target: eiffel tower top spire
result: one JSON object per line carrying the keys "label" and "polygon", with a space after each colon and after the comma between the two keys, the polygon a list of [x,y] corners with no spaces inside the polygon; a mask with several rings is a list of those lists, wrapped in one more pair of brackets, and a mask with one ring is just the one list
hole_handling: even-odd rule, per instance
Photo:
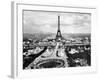
{"label": "eiffel tower top spire", "polygon": [[60,31],[60,16],[58,16],[58,31]]}
{"label": "eiffel tower top spire", "polygon": [[62,38],[61,32],[60,29],[60,16],[58,16],[58,28],[56,36],[56,40],[61,40]]}

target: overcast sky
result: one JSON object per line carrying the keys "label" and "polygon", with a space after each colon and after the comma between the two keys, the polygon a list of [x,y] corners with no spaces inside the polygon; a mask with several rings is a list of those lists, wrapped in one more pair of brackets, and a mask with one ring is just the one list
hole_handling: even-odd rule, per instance
{"label": "overcast sky", "polygon": [[32,33],[30,34],[35,33],[39,33],[41,32],[46,33],[50,32],[48,33],[57,33],[58,21],[58,15],[60,15],[60,24],[61,32],[64,33],[90,33],[91,31],[91,14],[87,13],[68,13],[70,12],[66,13],[51,12],[31,11],[24,11],[23,20],[24,27],[23,30],[24,28],[24,33]]}

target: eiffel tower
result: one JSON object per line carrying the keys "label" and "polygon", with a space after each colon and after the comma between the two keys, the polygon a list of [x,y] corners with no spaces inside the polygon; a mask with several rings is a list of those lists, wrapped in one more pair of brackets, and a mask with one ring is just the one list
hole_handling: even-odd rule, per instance
{"label": "eiffel tower", "polygon": [[56,36],[56,41],[60,41],[62,38],[61,32],[60,29],[60,16],[58,16],[58,28]]}

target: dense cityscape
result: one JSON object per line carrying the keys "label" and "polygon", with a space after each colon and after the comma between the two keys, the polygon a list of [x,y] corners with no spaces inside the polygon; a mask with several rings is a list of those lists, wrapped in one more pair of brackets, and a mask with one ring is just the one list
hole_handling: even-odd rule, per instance
{"label": "dense cityscape", "polygon": [[34,69],[49,68],[53,68],[70,67],[76,67],[91,66],[91,36],[90,34],[84,34],[80,33],[76,34],[61,34],[60,25],[60,16],[58,16],[58,27],[57,32],[56,34],[50,33],[47,34],[43,33],[26,34],[23,34],[23,69]]}

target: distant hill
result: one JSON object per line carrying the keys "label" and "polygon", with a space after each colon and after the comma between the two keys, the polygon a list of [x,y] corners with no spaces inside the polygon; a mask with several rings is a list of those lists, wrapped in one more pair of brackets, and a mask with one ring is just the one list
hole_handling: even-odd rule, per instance
{"label": "distant hill", "polygon": [[[56,34],[52,33],[33,33],[35,34],[24,33],[23,36],[23,38],[26,38],[36,40],[42,40],[48,38],[52,38],[56,37]],[[71,34],[65,34],[67,33],[61,35],[66,39],[71,38],[83,38],[88,37],[90,39],[91,38],[91,34],[88,33],[84,34],[80,33],[74,34],[69,33]]]}
{"label": "distant hill", "polygon": [[53,35],[54,34],[46,33],[48,34],[42,33],[33,33],[35,34],[24,33],[23,36],[23,38],[27,38],[35,40],[35,39],[38,40],[36,39],[41,40],[42,40],[48,37]]}
{"label": "distant hill", "polygon": [[82,38],[86,37],[90,38],[91,36],[91,34],[89,33],[81,34],[83,33],[78,33],[74,34],[70,33],[71,34],[63,34],[62,33],[63,37],[68,38]]}

